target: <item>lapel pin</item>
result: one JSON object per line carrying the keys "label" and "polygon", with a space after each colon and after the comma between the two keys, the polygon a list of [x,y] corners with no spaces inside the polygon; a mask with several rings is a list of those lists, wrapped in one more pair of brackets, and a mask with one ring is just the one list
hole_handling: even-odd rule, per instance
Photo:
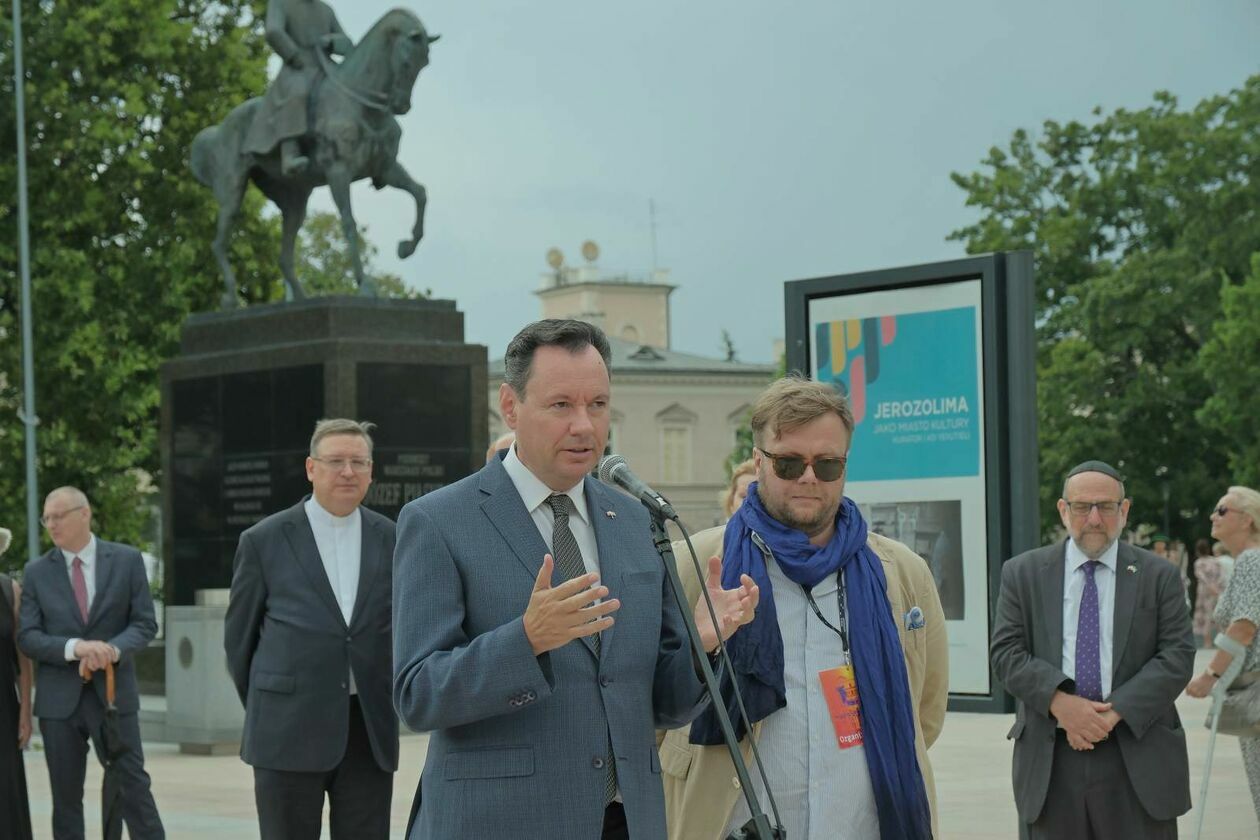
{"label": "lapel pin", "polygon": [[1128,572],[1132,574],[1137,574],[1137,567],[1134,565],[1128,565],[1127,568]]}
{"label": "lapel pin", "polygon": [[606,511],[606,517],[610,519],[616,519],[617,515],[615,512],[610,510],[611,511]]}

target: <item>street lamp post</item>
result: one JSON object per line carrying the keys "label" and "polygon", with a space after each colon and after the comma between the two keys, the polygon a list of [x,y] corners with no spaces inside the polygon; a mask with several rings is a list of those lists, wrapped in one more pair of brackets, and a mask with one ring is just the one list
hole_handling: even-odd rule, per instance
{"label": "street lamp post", "polygon": [[20,418],[25,428],[27,511],[27,536],[28,558],[33,561],[39,554],[38,492],[36,474],[36,428],[38,421],[35,411],[29,229],[26,160],[23,43],[20,0],[13,0],[13,27],[14,85],[16,109],[19,251],[21,282],[21,321],[23,356],[23,407]]}

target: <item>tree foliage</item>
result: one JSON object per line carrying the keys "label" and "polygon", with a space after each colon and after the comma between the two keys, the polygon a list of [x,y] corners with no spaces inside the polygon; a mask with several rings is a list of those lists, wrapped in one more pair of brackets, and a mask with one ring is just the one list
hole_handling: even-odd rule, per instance
{"label": "tree foliage", "polygon": [[[339,216],[333,213],[317,212],[309,214],[299,234],[295,272],[306,293],[314,296],[357,293],[351,261]],[[359,238],[360,257],[364,273],[375,282],[378,296],[388,298],[417,299],[431,296],[431,290],[421,291],[409,288],[398,275],[378,270],[374,263],[379,250],[366,239],[367,227],[361,227]]]}
{"label": "tree foliage", "polygon": [[1227,450],[1231,483],[1260,488],[1260,390],[1257,385],[1260,368],[1260,253],[1252,258],[1250,274],[1242,285],[1223,284],[1221,318],[1213,325],[1212,336],[1200,353],[1201,367],[1212,393],[1198,414],[1202,422],[1219,433],[1229,445]]}
{"label": "tree foliage", "polygon": [[[1169,93],[1157,93],[1150,107],[1105,114],[1095,109],[1091,123],[1046,121],[1038,137],[1017,130],[1006,148],[992,148],[977,172],[952,176],[981,218],[949,235],[964,242],[969,253],[1031,248],[1037,265],[1038,408],[1043,525],[1048,534],[1058,525],[1053,503],[1059,493],[1059,479],[1073,464],[1091,457],[1112,461],[1126,474],[1133,507],[1129,522],[1163,523],[1165,486],[1170,493],[1170,527],[1174,536],[1187,541],[1205,534],[1207,513],[1231,478],[1230,468],[1243,444],[1224,432],[1253,420],[1237,416],[1243,405],[1212,400],[1216,383],[1203,366],[1213,353],[1204,349],[1223,320],[1222,287],[1228,301],[1252,271],[1252,255],[1260,250],[1260,75],[1226,95],[1211,97],[1184,111]],[[1216,338],[1227,344],[1239,340],[1246,327],[1237,323]]]}
{"label": "tree foliage", "polygon": [[[222,119],[230,107],[265,89],[267,49],[262,37],[263,0],[95,0],[89,3],[22,0],[35,348],[39,482],[42,492],[64,483],[80,486],[92,498],[99,532],[112,539],[141,540],[151,477],[158,473],[158,365],[176,351],[180,325],[189,313],[216,307],[221,282],[209,250],[216,210],[211,193],[192,179],[187,168],[187,151],[198,130]],[[0,137],[10,153],[0,156],[0,191],[11,198],[0,207],[0,417],[0,522],[14,530],[15,544],[4,560],[17,566],[26,555],[23,429],[16,416],[22,401],[13,70],[13,25],[7,14],[0,24],[0,89],[7,106],[0,110]],[[249,300],[273,300],[282,292],[276,267],[277,223],[260,215],[261,196],[252,190],[231,247],[243,294]]]}

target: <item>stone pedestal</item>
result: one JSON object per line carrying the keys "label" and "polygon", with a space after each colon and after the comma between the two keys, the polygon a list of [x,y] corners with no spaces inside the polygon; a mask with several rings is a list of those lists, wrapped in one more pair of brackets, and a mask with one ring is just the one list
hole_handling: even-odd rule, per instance
{"label": "stone pedestal", "polygon": [[166,604],[174,606],[192,605],[196,590],[228,588],[239,533],[264,517],[298,502],[310,490],[303,465],[315,421],[327,417],[347,417],[376,422],[373,480],[365,505],[394,519],[405,502],[460,478],[481,466],[486,442],[486,348],[463,342],[463,316],[451,301],[414,301],[329,297],[192,316],[183,326],[180,356],[162,366],[163,549],[166,560]]}
{"label": "stone pedestal", "polygon": [[243,708],[227,670],[224,648],[224,623],[227,601],[227,590],[210,590],[197,593],[198,605],[167,607],[166,673],[167,677],[167,711],[165,721],[165,740],[179,743],[182,752],[194,754],[232,754],[238,751],[244,719]]}

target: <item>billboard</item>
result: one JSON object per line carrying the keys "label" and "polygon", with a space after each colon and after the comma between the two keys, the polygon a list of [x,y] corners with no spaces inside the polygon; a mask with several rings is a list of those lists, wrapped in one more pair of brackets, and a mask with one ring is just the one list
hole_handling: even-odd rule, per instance
{"label": "billboard", "polygon": [[856,419],[844,492],[858,504],[871,530],[901,542],[923,557],[932,572],[945,613],[950,647],[951,709],[1004,710],[1005,699],[992,680],[988,664],[988,639],[1003,559],[1036,544],[1036,470],[1031,258],[1026,254],[999,254],[959,261],[787,283],[788,368],[829,383],[848,396]]}

